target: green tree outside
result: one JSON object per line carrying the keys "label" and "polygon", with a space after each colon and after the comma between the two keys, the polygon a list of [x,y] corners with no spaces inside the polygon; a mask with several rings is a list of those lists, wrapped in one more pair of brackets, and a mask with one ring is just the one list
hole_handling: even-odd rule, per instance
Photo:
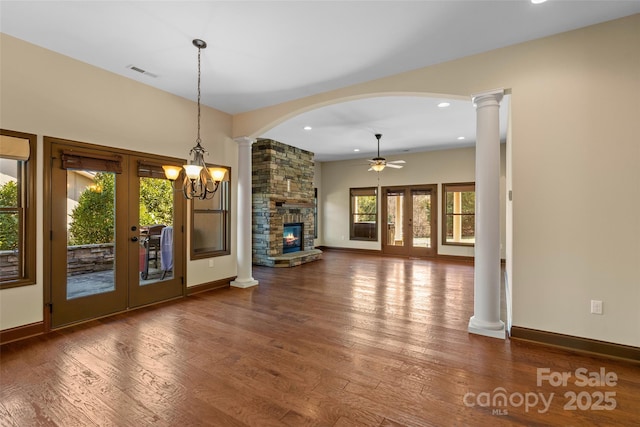
{"label": "green tree outside", "polygon": [[[77,205],[72,212],[71,217],[72,221],[69,227],[69,245],[75,245],[113,243],[115,238],[114,229],[114,204],[115,174],[99,172],[94,176],[94,185],[86,189],[81,195]],[[151,178],[140,178],[140,199],[139,224],[144,225],[159,224],[172,225],[173,217],[173,191],[170,180]]]}
{"label": "green tree outside", "polygon": [[72,220],[69,227],[69,245],[77,245],[107,243],[113,243],[115,235],[114,232],[114,191],[115,177],[113,173],[106,173],[100,172],[95,175],[94,180],[94,185],[88,188],[81,194],[77,205],[73,210],[71,216]]}
{"label": "green tree outside", "polygon": [[[3,212],[0,215],[0,250],[14,250],[18,249],[19,235],[19,216],[18,212]],[[18,192],[17,183],[14,181],[10,181],[0,187],[0,207],[17,209],[18,203]]]}
{"label": "green tree outside", "polygon": [[163,224],[171,227],[173,219],[173,189],[170,181],[158,178],[140,178],[140,202],[139,221],[141,225]]}
{"label": "green tree outside", "polygon": [[377,210],[377,198],[374,194],[370,196],[355,196],[354,199],[354,222],[360,222],[375,221]]}

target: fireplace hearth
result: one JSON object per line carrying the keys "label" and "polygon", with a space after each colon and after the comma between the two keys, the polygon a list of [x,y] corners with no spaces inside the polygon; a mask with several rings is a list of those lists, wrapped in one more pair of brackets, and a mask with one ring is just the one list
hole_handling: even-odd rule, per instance
{"label": "fireplace hearth", "polygon": [[283,225],[283,248],[282,252],[287,253],[296,252],[302,250],[303,245],[304,227],[304,223],[287,223]]}

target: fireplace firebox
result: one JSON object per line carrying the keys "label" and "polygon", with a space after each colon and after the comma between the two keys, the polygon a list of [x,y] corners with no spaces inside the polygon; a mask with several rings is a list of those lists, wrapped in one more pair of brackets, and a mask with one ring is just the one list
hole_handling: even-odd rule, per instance
{"label": "fireplace firebox", "polygon": [[288,253],[294,252],[301,251],[303,247],[303,233],[304,223],[285,223],[283,229],[283,254]]}

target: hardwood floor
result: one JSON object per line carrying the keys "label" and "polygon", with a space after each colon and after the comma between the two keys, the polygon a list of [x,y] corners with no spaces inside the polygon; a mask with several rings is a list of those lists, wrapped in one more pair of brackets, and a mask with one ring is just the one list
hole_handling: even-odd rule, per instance
{"label": "hardwood floor", "polygon": [[[0,369],[0,425],[5,426],[207,426],[433,426],[592,425],[631,426],[640,424],[640,366],[634,363],[586,355],[521,341],[502,340],[467,334],[467,324],[473,310],[473,266],[469,264],[358,255],[327,250],[323,260],[288,269],[253,268],[260,285],[250,289],[221,289],[79,325],[1,347]],[[582,368],[593,377],[603,369],[618,376],[614,384],[580,387]],[[566,386],[554,386],[548,380],[537,386],[537,370],[547,368],[551,379],[563,372],[571,372]]]}

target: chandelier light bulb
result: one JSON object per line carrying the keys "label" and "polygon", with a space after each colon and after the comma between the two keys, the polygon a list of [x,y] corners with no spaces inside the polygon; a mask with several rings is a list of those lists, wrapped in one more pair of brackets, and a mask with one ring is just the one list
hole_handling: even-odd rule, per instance
{"label": "chandelier light bulb", "polygon": [[226,169],[225,168],[217,167],[210,167],[209,170],[210,173],[213,178],[214,181],[221,181],[223,180],[226,173]]}
{"label": "chandelier light bulb", "polygon": [[164,170],[166,178],[170,180],[170,181],[174,181],[179,177],[181,170],[179,167],[170,165],[165,165],[163,166],[162,166]]}
{"label": "chandelier light bulb", "polygon": [[199,177],[202,166],[193,164],[188,164],[190,165],[182,165],[185,170],[187,177],[191,180],[195,180]]}

